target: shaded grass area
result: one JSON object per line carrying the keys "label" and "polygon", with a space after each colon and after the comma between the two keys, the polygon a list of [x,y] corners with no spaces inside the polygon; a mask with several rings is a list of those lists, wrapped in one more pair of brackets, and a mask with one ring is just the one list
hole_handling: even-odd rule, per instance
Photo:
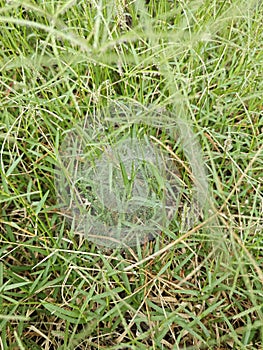
{"label": "shaded grass area", "polygon": [[[262,269],[263,223],[262,180],[263,158],[262,75],[263,53],[262,7],[255,1],[195,1],[171,2],[163,0],[158,2],[85,2],[1,2],[0,16],[1,62],[0,168],[1,172],[0,197],[0,346],[5,349],[261,349],[263,342],[263,274]],[[166,110],[186,121],[198,136],[202,149],[210,190],[211,214],[188,232],[175,225],[152,241],[134,249],[108,250],[95,246],[73,232],[57,206],[54,184],[55,155],[63,136],[63,132],[88,115],[97,123],[103,123],[102,113],[112,102],[123,98],[127,101],[137,102],[151,110]],[[164,112],[158,121],[163,126],[174,121]],[[162,139],[177,153],[176,142],[170,135],[168,140]],[[185,165],[189,165],[184,155],[178,152]]]}

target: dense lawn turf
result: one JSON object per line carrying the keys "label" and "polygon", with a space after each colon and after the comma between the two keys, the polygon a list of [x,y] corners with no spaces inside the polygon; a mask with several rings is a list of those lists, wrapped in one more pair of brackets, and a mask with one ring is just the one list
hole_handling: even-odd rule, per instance
{"label": "dense lawn turf", "polygon": [[[259,0],[134,1],[120,0],[17,1],[0,1],[0,71],[0,176],[0,349],[64,349],[132,349],[136,350],[161,349],[263,349],[263,120],[263,6]],[[90,118],[95,126],[105,123],[105,112],[115,103],[130,105],[138,104],[160,118],[154,118],[145,126],[141,120],[139,127],[145,127],[151,135],[170,150],[170,156],[177,159],[183,180],[191,182],[191,162],[177,144],[176,134],[167,132],[178,122],[182,140],[195,133],[201,146],[209,191],[206,214],[187,228],[180,218],[151,241],[130,249],[104,249],[74,233],[57,204],[54,177],[57,153],[65,131],[85,118]],[[123,122],[124,131],[131,127]],[[195,160],[194,148],[190,159]]]}

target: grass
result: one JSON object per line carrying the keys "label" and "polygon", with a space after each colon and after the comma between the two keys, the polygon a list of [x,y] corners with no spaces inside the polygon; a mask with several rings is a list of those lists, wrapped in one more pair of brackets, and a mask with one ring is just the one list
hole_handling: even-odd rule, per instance
{"label": "grass", "polygon": [[[50,1],[1,1],[0,16],[1,63],[0,168],[1,173],[0,194],[0,349],[252,349],[261,349],[263,345],[263,253],[263,211],[262,182],[263,156],[262,75],[263,8],[259,1],[141,1]],[[209,210],[206,216],[187,229],[182,223],[172,225],[150,242],[127,249],[104,249],[75,234],[59,209],[54,183],[54,171],[57,153],[65,132],[77,122],[90,117],[95,131],[105,122],[111,105],[122,102],[139,105],[152,112],[152,118],[133,122],[144,124],[154,138],[171,151],[170,156],[177,160],[183,181],[191,186],[191,176],[199,169],[201,158],[195,158],[193,148],[183,149],[193,134],[197,135],[202,151],[209,189]],[[122,134],[128,129],[128,120],[124,120]]]}

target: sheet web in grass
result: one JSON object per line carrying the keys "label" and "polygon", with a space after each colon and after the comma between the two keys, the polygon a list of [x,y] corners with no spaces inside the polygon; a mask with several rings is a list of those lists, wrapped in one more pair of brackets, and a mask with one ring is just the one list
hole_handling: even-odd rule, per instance
{"label": "sheet web in grass", "polygon": [[[191,204],[184,189],[185,185],[176,166],[176,161],[155,137],[151,137],[147,127],[133,128],[132,124],[124,123],[124,129],[119,124],[113,128],[98,126],[94,128],[88,122],[68,130],[59,149],[56,183],[58,199],[65,214],[72,224],[75,232],[82,234],[97,245],[109,247],[120,247],[137,245],[151,239],[169,227],[174,220],[178,220],[178,213],[182,211],[184,201]],[[188,214],[193,217],[197,214],[191,209]]]}

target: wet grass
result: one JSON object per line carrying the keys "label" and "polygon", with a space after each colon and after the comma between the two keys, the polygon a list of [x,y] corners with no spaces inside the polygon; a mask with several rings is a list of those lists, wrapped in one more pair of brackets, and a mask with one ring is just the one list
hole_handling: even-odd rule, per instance
{"label": "wet grass", "polygon": [[[262,70],[263,10],[258,1],[190,1],[172,2],[164,0],[158,2],[84,1],[1,2],[0,17],[1,60],[0,173],[0,348],[8,349],[261,349],[263,342],[262,248],[263,244],[262,168],[263,128],[262,105],[263,78]],[[174,223],[153,240],[133,248],[118,250],[104,249],[75,234],[59,208],[54,181],[54,169],[57,163],[56,155],[66,130],[88,117],[94,130],[106,121],[105,113],[114,104],[119,108],[136,102],[150,113],[154,111],[151,121],[134,118],[135,123],[145,123],[151,136],[167,147],[176,159],[185,184],[191,183],[191,174],[198,170],[201,160],[190,147],[186,152],[177,143],[177,136],[185,145],[193,132],[198,138],[202,151],[209,189],[209,213],[192,226]],[[122,111],[117,119],[111,121],[116,124],[126,113]],[[172,133],[175,124],[179,133]]]}

